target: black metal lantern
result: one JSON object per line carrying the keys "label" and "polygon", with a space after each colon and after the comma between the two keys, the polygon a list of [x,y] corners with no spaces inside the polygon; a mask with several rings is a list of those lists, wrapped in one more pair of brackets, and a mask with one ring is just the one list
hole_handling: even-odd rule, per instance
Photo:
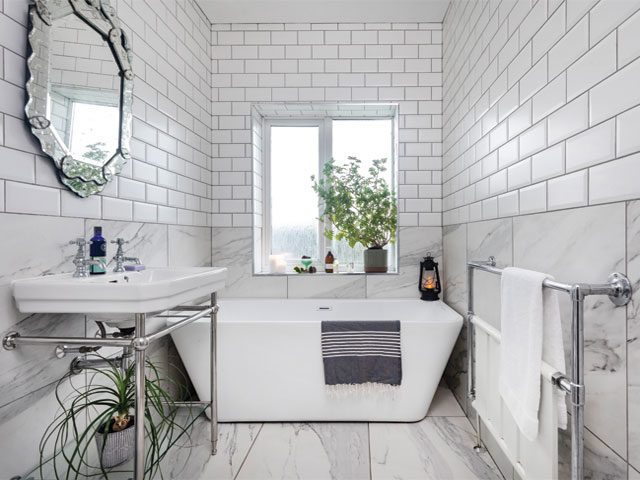
{"label": "black metal lantern", "polygon": [[439,294],[442,290],[439,276],[438,263],[434,261],[434,259],[429,252],[420,264],[419,286],[418,286],[421,293],[421,299],[427,301],[435,301],[439,299]]}

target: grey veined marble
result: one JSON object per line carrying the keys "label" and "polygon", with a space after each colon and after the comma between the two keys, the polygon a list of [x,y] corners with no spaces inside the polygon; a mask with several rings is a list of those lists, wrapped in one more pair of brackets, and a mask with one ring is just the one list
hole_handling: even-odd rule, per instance
{"label": "grey veined marble", "polygon": [[[612,271],[625,271],[625,204],[614,204],[519,217],[513,220],[514,266],[550,273],[560,281],[594,283],[603,283]],[[627,444],[627,423],[625,390],[626,386],[626,308],[617,308],[606,298],[593,296],[585,300],[585,373],[586,395],[585,423],[593,432],[621,456],[626,456]],[[565,352],[570,353],[571,302],[567,295],[560,296]]]}
{"label": "grey veined marble", "polygon": [[628,202],[627,209],[627,274],[633,283],[634,293],[632,301],[627,307],[627,314],[628,328],[627,333],[628,373],[628,423],[629,427],[628,438],[629,463],[640,471],[640,367],[640,317],[640,201]]}
{"label": "grey veined marble", "polygon": [[421,422],[410,424],[371,424],[372,480],[390,479],[397,480],[428,480],[432,479],[445,480],[480,479],[487,480],[502,478],[491,458],[486,452],[479,455],[472,448],[474,444],[473,430],[467,418],[461,417],[428,417]]}
{"label": "grey veined marble", "polygon": [[369,457],[367,424],[331,423],[287,423],[285,424],[265,424],[237,478],[239,480],[272,480],[289,479],[312,480],[316,479],[331,480],[369,480]]}

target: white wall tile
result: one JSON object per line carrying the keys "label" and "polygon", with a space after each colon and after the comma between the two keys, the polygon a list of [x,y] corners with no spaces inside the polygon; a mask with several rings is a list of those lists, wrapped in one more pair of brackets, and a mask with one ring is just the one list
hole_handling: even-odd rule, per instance
{"label": "white wall tile", "polygon": [[45,187],[17,182],[7,181],[5,184],[5,211],[13,213],[38,214],[60,216],[60,189]]}
{"label": "white wall tile", "polygon": [[608,36],[585,54],[567,69],[567,92],[568,100],[571,100],[611,74],[616,71],[616,36],[615,32]]}
{"label": "white wall tile", "polygon": [[588,176],[586,170],[576,172],[552,179],[547,182],[548,186],[548,206],[549,210],[582,206],[586,206],[588,202],[587,189],[587,182]]}
{"label": "white wall tile", "polygon": [[640,8],[640,4],[634,0],[601,0],[590,12],[589,18],[590,24],[590,44],[594,45]]}
{"label": "white wall tile", "polygon": [[632,199],[640,197],[640,183],[638,180],[640,177],[640,154],[635,154],[615,160],[593,167],[589,169],[589,203],[593,204]]}
{"label": "white wall tile", "polygon": [[616,132],[615,119],[610,120],[590,129],[571,138],[566,141],[566,171],[569,172],[600,163],[615,157],[615,150]]}
{"label": "white wall tile", "polygon": [[618,40],[617,44],[618,64],[619,69],[640,56],[640,12],[638,12],[625,22],[618,28]]}
{"label": "white wall tile", "polygon": [[132,201],[113,198],[103,197],[102,201],[103,205],[103,218],[111,220],[121,220],[132,221],[133,217]]}
{"label": "white wall tile", "polygon": [[564,70],[588,50],[589,46],[589,30],[588,17],[584,17],[581,21],[568,31],[566,35],[554,46],[549,51],[549,76],[551,79]]}
{"label": "white wall tile", "polygon": [[591,124],[596,124],[640,103],[640,89],[636,88],[640,77],[640,59],[637,59],[614,74],[590,90],[590,118]]}
{"label": "white wall tile", "polygon": [[547,149],[537,154],[532,157],[532,181],[535,182],[560,175],[564,174],[565,164],[564,156],[565,152],[565,146],[563,142]]}
{"label": "white wall tile", "polygon": [[61,216],[84,218],[101,218],[102,212],[102,197],[98,196],[93,196],[85,198],[84,199],[69,191],[63,190],[61,192]]}
{"label": "white wall tile", "polygon": [[584,94],[549,116],[548,138],[549,144],[554,144],[572,135],[588,128],[589,122],[589,101],[588,96]]}
{"label": "white wall tile", "polygon": [[640,151],[640,135],[638,134],[638,130],[640,123],[640,106],[639,106],[625,112],[617,117],[617,156],[621,156]]}
{"label": "white wall tile", "polygon": [[519,200],[520,214],[527,214],[541,212],[547,210],[547,185],[545,181],[531,186],[524,188],[519,191]]}

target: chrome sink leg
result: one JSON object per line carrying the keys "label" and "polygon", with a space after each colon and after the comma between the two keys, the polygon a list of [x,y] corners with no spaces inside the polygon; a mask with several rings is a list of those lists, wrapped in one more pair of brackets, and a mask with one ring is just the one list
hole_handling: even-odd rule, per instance
{"label": "chrome sink leg", "polygon": [[210,387],[211,403],[211,429],[210,433],[211,437],[211,447],[212,455],[217,454],[217,445],[219,433],[218,426],[217,383],[217,296],[217,292],[211,293],[210,305],[213,309],[211,313],[210,324],[210,373],[211,383]]}
{"label": "chrome sink leg", "polygon": [[149,342],[145,335],[145,314],[136,314],[135,319],[136,329],[133,344],[135,351],[135,445],[134,480],[143,480],[145,472],[145,406],[146,402],[145,393],[145,372],[146,352]]}

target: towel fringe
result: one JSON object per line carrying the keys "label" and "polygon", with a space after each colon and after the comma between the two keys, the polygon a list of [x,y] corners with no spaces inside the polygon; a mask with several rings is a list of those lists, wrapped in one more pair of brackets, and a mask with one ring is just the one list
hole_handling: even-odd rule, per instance
{"label": "towel fringe", "polygon": [[356,396],[360,397],[371,396],[383,397],[386,399],[394,399],[399,390],[400,385],[392,385],[379,383],[368,382],[360,384],[347,384],[325,385],[325,388],[331,398],[346,398]]}

